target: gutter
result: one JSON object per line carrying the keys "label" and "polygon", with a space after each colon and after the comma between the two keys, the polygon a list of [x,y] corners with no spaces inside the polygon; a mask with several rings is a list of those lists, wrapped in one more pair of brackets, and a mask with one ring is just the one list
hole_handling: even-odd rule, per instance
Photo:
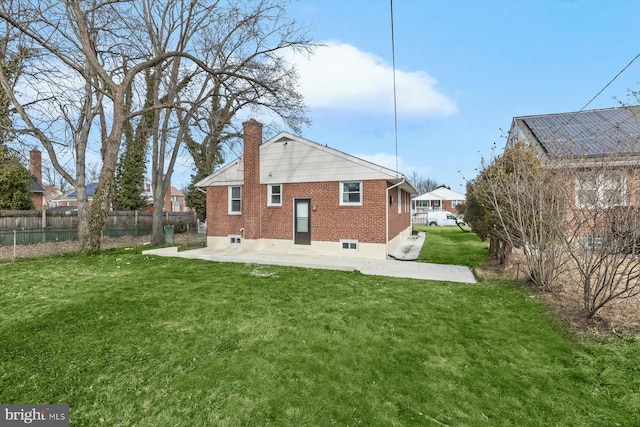
{"label": "gutter", "polygon": [[386,222],[385,253],[387,254],[387,258],[393,258],[388,255],[389,250],[388,244],[389,242],[389,216],[388,218],[389,210],[389,190],[397,187],[405,183],[407,179],[403,178],[402,181],[387,188],[386,191],[386,197],[385,201],[386,213],[385,218]]}

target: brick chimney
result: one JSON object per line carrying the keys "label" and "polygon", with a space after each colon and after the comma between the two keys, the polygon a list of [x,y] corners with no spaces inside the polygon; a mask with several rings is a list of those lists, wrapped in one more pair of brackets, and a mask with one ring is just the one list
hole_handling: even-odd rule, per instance
{"label": "brick chimney", "polygon": [[41,154],[40,150],[36,149],[32,149],[30,152],[30,159],[29,163],[30,169],[30,173],[36,178],[38,183],[42,186],[42,165]]}
{"label": "brick chimney", "polygon": [[254,119],[251,119],[243,123],[244,138],[244,154],[243,158],[244,166],[244,184],[242,190],[242,210],[244,221],[244,234],[246,239],[257,239],[261,237],[260,222],[261,195],[260,188],[260,160],[259,151],[262,140],[262,131],[263,125]]}

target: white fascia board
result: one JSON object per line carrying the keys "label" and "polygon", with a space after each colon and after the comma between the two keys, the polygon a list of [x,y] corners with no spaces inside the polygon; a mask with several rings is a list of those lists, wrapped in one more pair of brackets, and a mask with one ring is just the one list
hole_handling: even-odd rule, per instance
{"label": "white fascia board", "polygon": [[243,163],[242,158],[237,158],[212,174],[195,184],[196,187],[220,186],[229,185],[240,185],[244,182],[242,168]]}

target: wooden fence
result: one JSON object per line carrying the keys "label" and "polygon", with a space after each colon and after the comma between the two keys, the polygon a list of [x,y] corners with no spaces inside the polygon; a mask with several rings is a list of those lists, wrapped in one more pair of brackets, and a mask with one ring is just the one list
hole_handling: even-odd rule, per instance
{"label": "wooden fence", "polygon": [[[74,240],[78,239],[77,227],[78,223],[77,212],[49,212],[27,211],[12,211],[0,210],[0,246],[23,245]],[[125,235],[136,236],[148,235],[151,231],[152,225],[152,213],[136,211],[111,211],[103,230],[103,236],[110,237],[121,237]],[[164,212],[163,226],[171,226],[171,234],[176,233],[190,232],[197,234],[199,230],[195,212]]]}
{"label": "wooden fence", "polygon": [[[0,210],[0,230],[28,229],[43,228],[56,228],[77,227],[78,223],[78,219],[77,212],[16,211]],[[132,211],[110,211],[105,226],[120,226],[147,225],[151,226],[152,222],[152,212]],[[189,225],[196,225],[196,217],[195,212],[163,212],[164,220],[164,225],[184,226]]]}

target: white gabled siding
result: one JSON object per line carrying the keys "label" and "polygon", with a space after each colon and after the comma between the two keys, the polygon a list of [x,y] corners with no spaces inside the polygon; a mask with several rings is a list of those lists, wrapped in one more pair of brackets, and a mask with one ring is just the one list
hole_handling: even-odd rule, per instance
{"label": "white gabled siding", "polygon": [[[403,179],[402,175],[394,171],[356,157],[308,140],[285,133],[282,133],[261,145],[259,149],[260,163],[260,184],[278,184],[316,182],[331,182],[385,180],[392,182]],[[197,183],[197,187],[236,185],[244,185],[244,166],[242,158],[238,158]],[[410,184],[406,184],[411,190],[416,191]]]}
{"label": "white gabled siding", "polygon": [[317,144],[298,140],[276,141],[265,143],[260,152],[261,160],[261,183],[265,184],[338,181],[388,179],[392,179],[396,177],[394,172],[384,168]]}

